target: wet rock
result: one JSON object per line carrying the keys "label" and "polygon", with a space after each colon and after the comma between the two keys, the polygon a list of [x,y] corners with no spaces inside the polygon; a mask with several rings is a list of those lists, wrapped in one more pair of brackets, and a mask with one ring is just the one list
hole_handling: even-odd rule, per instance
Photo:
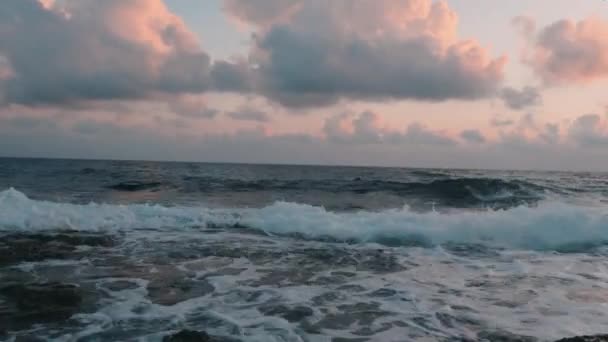
{"label": "wet rock", "polygon": [[333,276],[320,276],[316,278],[311,281],[311,284],[320,285],[342,284],[348,281],[344,278],[344,277],[331,275]]}
{"label": "wet rock", "polygon": [[381,297],[379,298],[391,297],[397,294],[397,291],[389,288],[384,288],[376,290],[369,294],[369,296],[374,297]]}
{"label": "wet rock", "polygon": [[334,276],[338,276],[347,278],[351,278],[356,276],[357,274],[352,272],[342,271],[334,271],[330,273]]}
{"label": "wet rock", "polygon": [[188,330],[182,330],[179,332],[174,334],[163,338],[163,342],[211,342],[213,341],[209,335],[205,331],[201,332]]}
{"label": "wet rock", "polygon": [[205,274],[204,278],[205,277],[222,276],[234,276],[239,275],[243,272],[247,270],[246,268],[236,268],[226,267],[228,268],[224,268]]}
{"label": "wet rock", "polygon": [[357,265],[357,271],[369,271],[380,274],[384,274],[398,272],[403,271],[408,268],[400,264],[395,256],[387,253],[379,252],[374,253],[370,253],[363,256],[363,260]]}
{"label": "wet rock", "polygon": [[83,294],[80,288],[74,285],[57,283],[41,283],[37,284],[27,284],[23,285],[13,284],[0,289],[0,296],[4,301],[0,309],[0,326],[8,327],[9,330],[26,328],[34,324],[54,322],[66,320],[76,313],[80,311],[83,300]]}
{"label": "wet rock", "polygon": [[389,323],[383,323],[378,326],[374,327],[368,326],[361,327],[353,332],[353,334],[363,336],[372,336],[379,333],[390,330],[393,326]]}
{"label": "wet rock", "polygon": [[338,292],[327,292],[320,295],[315,296],[310,300],[317,306],[321,306],[344,299],[344,295]]}
{"label": "wet rock", "polygon": [[260,310],[263,314],[271,316],[279,316],[285,319],[290,322],[298,322],[302,320],[307,317],[312,316],[314,312],[311,308],[304,306],[296,306],[292,308],[288,307],[284,305],[280,305],[276,306],[268,306],[260,308]]}
{"label": "wet rock", "polygon": [[43,342],[46,341],[42,339],[34,336],[17,336],[14,341],[15,342]]}
{"label": "wet rock", "polygon": [[299,285],[303,283],[307,283],[311,282],[311,278],[315,275],[315,270],[304,268],[289,268],[285,269],[265,269],[259,270],[260,273],[264,273],[264,275],[248,284],[250,286],[278,286],[278,287]]}
{"label": "wet rock", "polygon": [[78,246],[101,247],[111,247],[114,243],[114,239],[110,236],[98,234],[70,231],[64,231],[64,232],[48,234],[32,234],[20,233],[3,235],[0,239],[0,267],[16,264],[23,262],[34,262],[49,259],[67,259],[75,256]]}
{"label": "wet rock", "polygon": [[313,315],[314,311],[310,308],[305,306],[297,306],[289,310],[284,314],[281,316],[290,322],[296,322],[300,321],[305,318]]}
{"label": "wet rock", "polygon": [[238,342],[241,340],[231,338],[215,336],[209,336],[206,332],[202,331],[182,330],[172,335],[165,336],[162,341],[165,342]]}
{"label": "wet rock", "polygon": [[357,303],[350,305],[340,305],[336,308],[341,312],[328,314],[313,326],[314,328],[319,330],[324,329],[332,329],[334,330],[347,329],[354,324],[357,324],[361,326],[370,326],[374,323],[376,319],[387,316],[392,315],[392,313],[380,309],[379,303]]}
{"label": "wet rock", "polygon": [[530,336],[519,335],[506,331],[496,330],[498,331],[482,331],[477,335],[478,339],[482,341],[495,342],[535,342],[539,340],[535,338]]}
{"label": "wet rock", "polygon": [[499,251],[489,246],[483,244],[469,243],[461,243],[449,242],[442,245],[449,252],[454,255],[464,257],[471,257],[488,258],[497,257],[500,255]]}
{"label": "wet rock", "polygon": [[149,182],[131,181],[127,181],[123,182],[109,186],[108,188],[119,191],[133,192],[152,189],[157,188],[163,184],[159,182]]}
{"label": "wet rock", "polygon": [[605,335],[595,335],[579,336],[567,338],[563,338],[555,342],[608,342],[608,334],[603,334]]}
{"label": "wet rock", "polygon": [[187,278],[163,278],[155,279],[147,285],[148,296],[153,303],[167,306],[171,306],[190,299],[204,296],[214,291],[214,287],[205,280],[195,280]]}
{"label": "wet rock", "polygon": [[134,289],[140,286],[136,283],[131,281],[122,280],[119,280],[110,282],[104,284],[103,287],[111,291],[121,291],[125,290]]}
{"label": "wet rock", "polygon": [[355,284],[346,284],[348,285],[344,285],[337,288],[338,291],[342,291],[346,292],[355,293],[363,292],[366,290],[363,286]]}

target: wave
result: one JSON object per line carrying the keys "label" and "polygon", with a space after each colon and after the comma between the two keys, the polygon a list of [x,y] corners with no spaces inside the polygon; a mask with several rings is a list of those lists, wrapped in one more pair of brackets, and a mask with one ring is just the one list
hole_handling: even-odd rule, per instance
{"label": "wave", "polygon": [[256,180],[218,179],[211,177],[186,177],[181,191],[199,191],[204,193],[270,191],[283,192],[322,191],[334,193],[350,193],[359,195],[374,193],[386,193],[421,202],[435,202],[439,205],[443,205],[455,207],[476,207],[489,205],[499,208],[506,208],[524,204],[535,203],[545,198],[545,194],[551,190],[542,186],[521,180],[507,180],[491,178],[445,178],[428,181],[415,181],[407,182],[380,180],[369,180],[358,178],[345,180],[341,179],[325,180],[286,180],[268,179]]}
{"label": "wave", "polygon": [[122,182],[108,186],[108,188],[119,191],[136,192],[136,191],[151,190],[157,189],[164,184],[160,182],[156,182],[150,181],[152,182],[130,181],[125,181],[127,182]]}
{"label": "wave", "polygon": [[133,204],[129,205],[92,204],[83,205],[32,200],[14,188],[0,192],[0,230],[46,230],[61,229],[102,231],[152,229],[194,229],[202,227],[243,227],[269,234],[298,236],[306,239],[325,240],[353,243],[377,243],[393,246],[433,246],[450,243],[478,243],[522,249],[577,251],[576,246],[600,245],[608,241],[608,211],[606,207],[586,207],[556,202],[543,202],[535,207],[521,206],[501,211],[454,211],[446,213],[429,212],[423,213],[411,211],[407,208],[377,212],[364,211],[347,213],[330,212],[320,207],[294,203],[278,202],[260,209],[213,209],[201,207],[166,207],[158,205]]}

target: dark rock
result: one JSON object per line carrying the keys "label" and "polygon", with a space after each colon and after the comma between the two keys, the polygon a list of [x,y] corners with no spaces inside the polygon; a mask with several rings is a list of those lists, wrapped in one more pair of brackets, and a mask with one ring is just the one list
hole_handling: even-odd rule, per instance
{"label": "dark rock", "polygon": [[376,290],[369,294],[369,296],[374,297],[389,297],[393,296],[397,294],[397,291],[393,289],[387,288],[384,288]]}
{"label": "dark rock", "polygon": [[200,297],[204,296],[214,291],[214,287],[205,280],[195,280],[187,278],[173,278],[169,277],[165,278],[155,279],[148,284],[147,288],[149,297],[153,303],[162,305],[171,306],[189,299]]}
{"label": "dark rock", "polygon": [[188,330],[181,330],[181,331],[172,335],[166,336],[163,338],[163,342],[211,342],[213,341],[209,335],[205,331],[201,332]]}
{"label": "dark rock", "polygon": [[0,295],[4,300],[3,307],[0,308],[0,326],[8,327],[9,330],[26,328],[34,324],[62,321],[68,319],[74,314],[80,311],[83,300],[82,292],[78,286],[58,283],[40,283],[38,284],[10,285],[0,289]]}
{"label": "dark rock", "polygon": [[296,306],[285,313],[282,317],[284,318],[290,322],[296,322],[300,321],[305,318],[313,315],[314,311],[310,308],[305,306]]}
{"label": "dark rock", "polygon": [[34,336],[17,336],[14,341],[15,342],[43,342],[46,341],[42,339]]}
{"label": "dark rock", "polygon": [[356,275],[356,273],[344,271],[334,271],[330,273],[334,276],[337,276],[349,278],[357,276]]}
{"label": "dark rock", "polygon": [[341,312],[337,313],[329,313],[311,327],[318,330],[327,329],[337,330],[350,328],[353,324],[357,324],[361,326],[371,326],[376,319],[387,316],[392,315],[392,313],[381,310],[378,303],[355,303],[357,304],[339,305],[336,308]]}
{"label": "dark rock", "polygon": [[517,335],[507,331],[496,330],[498,331],[482,331],[477,335],[478,339],[482,341],[497,342],[535,342],[539,340],[535,338],[530,336]]}
{"label": "dark rock", "polygon": [[446,250],[455,255],[465,257],[496,257],[500,255],[499,251],[489,246],[483,244],[467,243],[459,243],[449,242],[442,245]]}
{"label": "dark rock", "polygon": [[366,290],[363,286],[355,284],[346,284],[348,285],[344,285],[337,288],[338,291],[341,291],[355,293],[362,292]]}
{"label": "dark rock", "polygon": [[370,271],[375,273],[384,274],[397,272],[402,271],[407,269],[406,267],[400,264],[395,256],[387,253],[375,253],[371,254],[363,255],[363,259],[357,266],[357,271]]}
{"label": "dark rock", "polygon": [[311,299],[314,304],[318,306],[322,306],[332,302],[335,302],[339,300],[343,299],[344,295],[339,293],[340,292],[327,292],[320,295],[316,296]]}
{"label": "dark rock", "polygon": [[64,259],[71,258],[76,252],[78,246],[101,247],[111,247],[114,243],[114,239],[110,236],[98,234],[70,231],[64,231],[59,233],[43,234],[32,234],[20,233],[3,235],[0,239],[0,267],[25,262],[34,262],[49,259]]}
{"label": "dark rock", "polygon": [[240,340],[226,337],[212,336],[203,331],[182,330],[172,335],[165,336],[162,341],[165,342],[240,342]]}
{"label": "dark rock", "polygon": [[263,314],[271,316],[279,316],[285,319],[290,322],[298,322],[302,320],[307,317],[312,316],[314,312],[311,308],[304,306],[297,306],[290,308],[284,305],[279,305],[277,306],[268,306],[260,308],[260,310]]}
{"label": "dark rock", "polygon": [[567,338],[563,338],[555,342],[608,342],[608,334],[603,334],[605,335],[597,335],[579,336]]}
{"label": "dark rock", "polygon": [[138,191],[153,189],[158,187],[163,184],[159,182],[149,182],[131,181],[123,182],[109,186],[108,188],[119,191],[135,192]]}
{"label": "dark rock", "polygon": [[137,288],[139,286],[136,282],[122,280],[118,280],[116,281],[109,282],[104,284],[103,287],[111,291],[119,291],[133,289]]}

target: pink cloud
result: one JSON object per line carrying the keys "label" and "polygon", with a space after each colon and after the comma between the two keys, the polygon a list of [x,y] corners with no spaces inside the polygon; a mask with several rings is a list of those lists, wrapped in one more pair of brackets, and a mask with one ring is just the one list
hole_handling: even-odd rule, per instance
{"label": "pink cloud", "polygon": [[12,72],[12,77],[1,79],[0,86],[5,103],[18,103],[31,105],[46,104],[71,104],[92,100],[138,99],[165,93],[173,94],[205,91],[211,84],[209,73],[212,66],[209,57],[200,47],[195,36],[185,25],[181,19],[169,11],[162,0],[72,0],[39,2],[35,0],[5,0],[0,8],[0,16],[6,18],[0,30],[0,55]]}
{"label": "pink cloud", "polygon": [[433,130],[422,124],[417,122],[412,123],[404,129],[398,129],[392,128],[385,124],[379,115],[370,111],[365,111],[358,114],[348,113],[344,113],[332,116],[326,119],[324,127],[325,139],[332,142],[360,144],[383,144],[406,145],[432,145],[439,146],[455,145],[458,143],[444,132]]}
{"label": "pink cloud", "polygon": [[608,25],[608,21],[598,18],[589,18],[577,22],[570,20],[560,20],[544,28],[538,32],[526,57],[527,62],[532,66],[537,74],[548,84],[579,83],[585,83],[608,77]]}
{"label": "pink cloud", "polygon": [[445,1],[419,0],[380,0],[376,1],[354,0],[302,0],[287,2],[261,2],[225,0],[225,9],[232,15],[252,26],[256,32],[250,59],[257,67],[255,75],[256,91],[274,101],[290,107],[310,107],[327,105],[346,99],[382,101],[389,99],[410,99],[428,101],[441,101],[449,99],[471,100],[493,96],[502,81],[506,57],[493,58],[477,41],[458,38],[458,17]]}

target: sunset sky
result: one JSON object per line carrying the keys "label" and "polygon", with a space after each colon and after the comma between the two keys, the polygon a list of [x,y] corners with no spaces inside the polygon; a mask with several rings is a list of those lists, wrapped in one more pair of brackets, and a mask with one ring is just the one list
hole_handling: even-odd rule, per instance
{"label": "sunset sky", "polygon": [[608,170],[608,2],[600,0],[448,0],[60,0],[3,0],[0,6],[0,156],[93,158],[197,161],[519,169]]}

